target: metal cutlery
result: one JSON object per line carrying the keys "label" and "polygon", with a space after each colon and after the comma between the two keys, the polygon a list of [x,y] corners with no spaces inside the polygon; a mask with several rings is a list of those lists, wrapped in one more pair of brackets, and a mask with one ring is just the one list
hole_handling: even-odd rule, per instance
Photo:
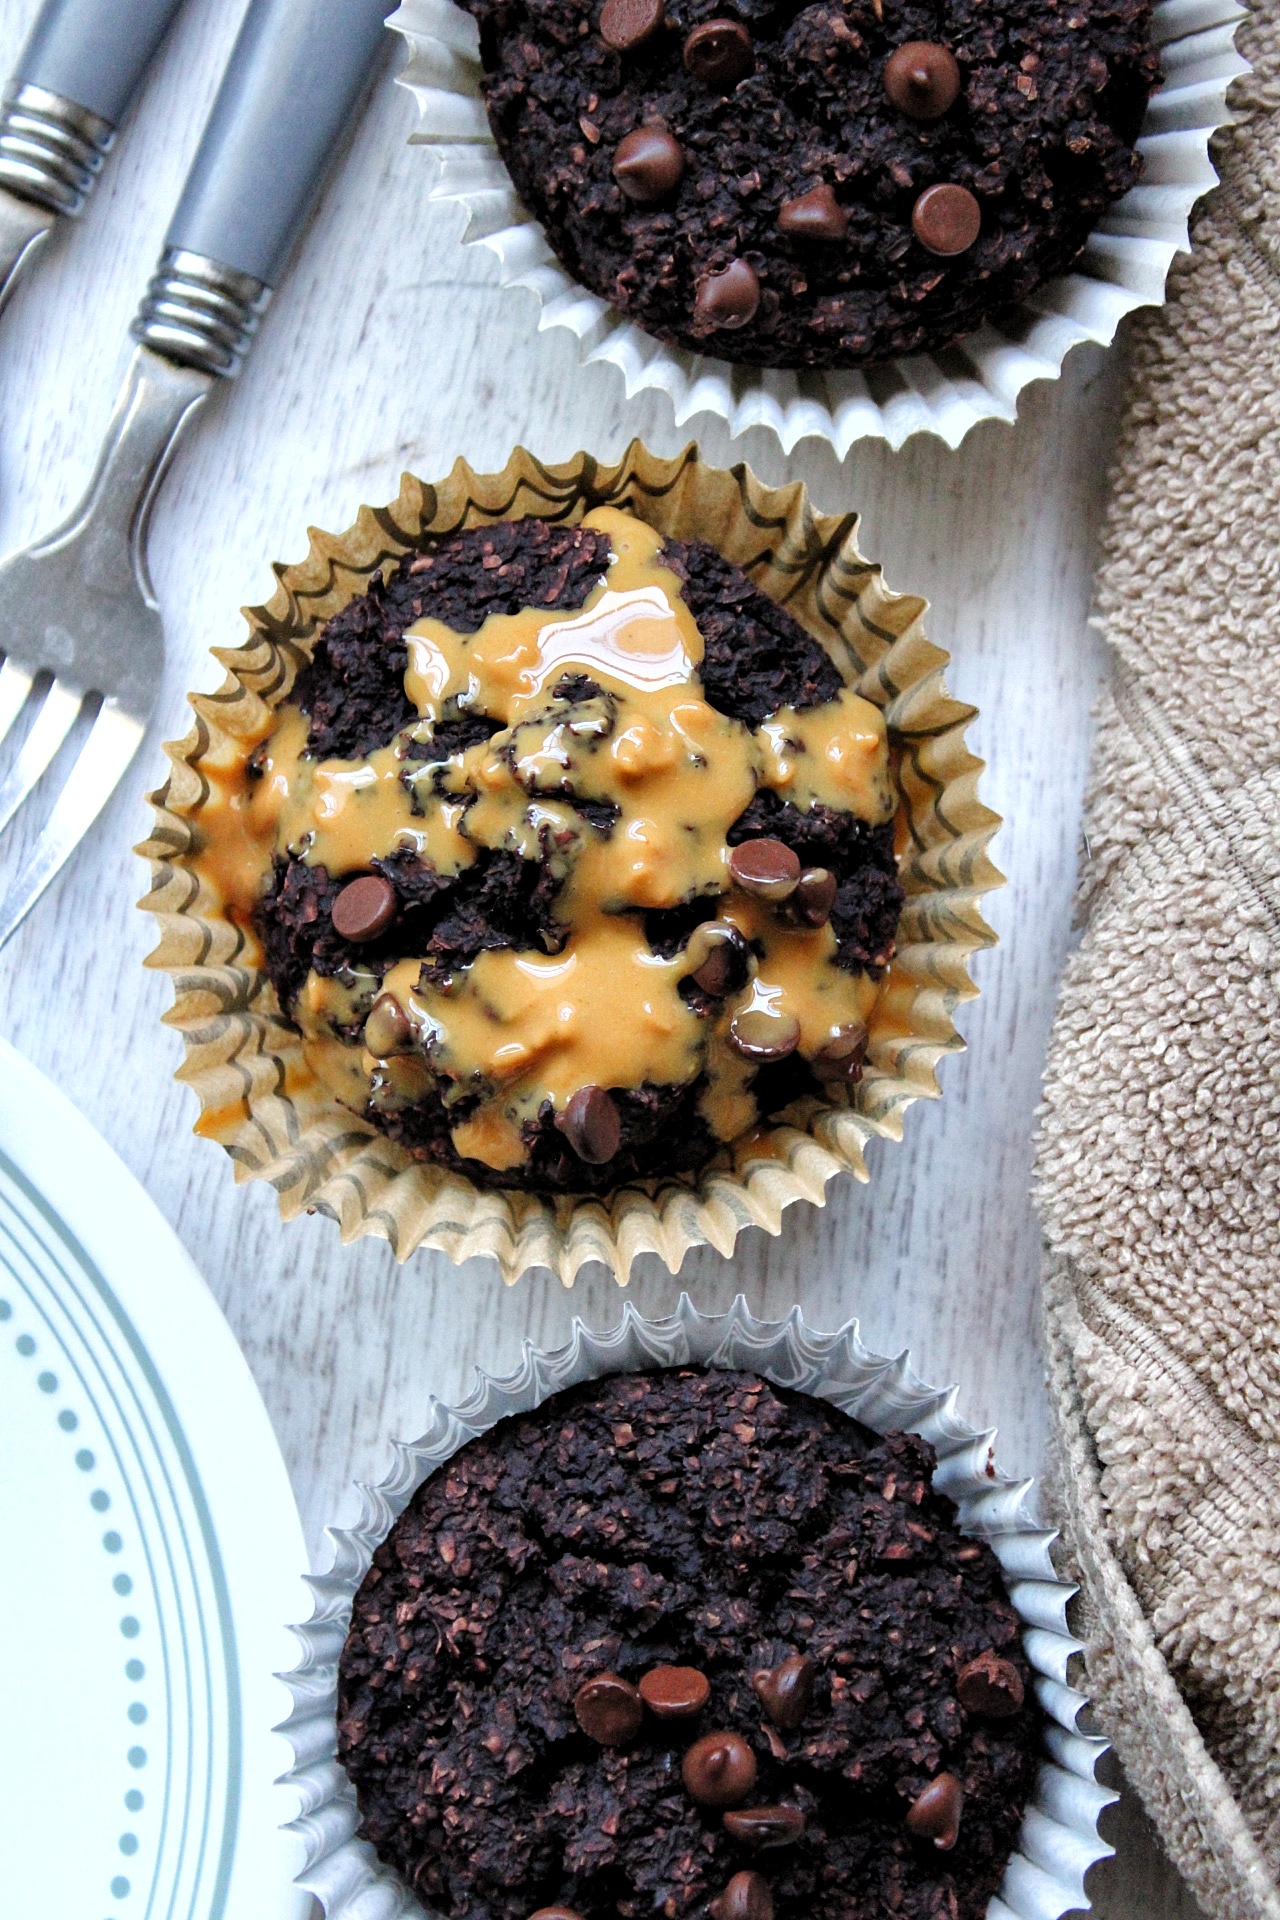
{"label": "metal cutlery", "polygon": [[153,275],[132,326],[133,351],[93,478],[82,502],[56,531],[0,564],[0,739],[29,705],[30,727],[0,789],[0,834],[43,775],[87,703],[97,714],[37,839],[0,900],[0,945],[4,944],[97,815],[137,750],[154,705],[163,666],[163,628],[146,561],[147,518],[178,436],[216,382],[237,373],[291,248],[386,40],[382,26],[388,0],[252,0]]}
{"label": "metal cutlery", "polygon": [[57,219],[79,216],[141,80],[182,0],[46,0],[0,100],[0,309]]}

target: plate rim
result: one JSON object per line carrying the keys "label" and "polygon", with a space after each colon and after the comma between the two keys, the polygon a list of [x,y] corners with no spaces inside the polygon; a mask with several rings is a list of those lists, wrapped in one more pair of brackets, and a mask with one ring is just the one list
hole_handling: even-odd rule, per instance
{"label": "plate rim", "polygon": [[187,1250],[143,1186],[64,1093],[8,1042],[0,1040],[0,1160],[48,1233],[95,1289],[100,1310],[114,1325],[139,1369],[177,1455],[197,1515],[217,1609],[226,1673],[228,1750],[217,1773],[218,1792],[206,1824],[225,1857],[214,1877],[212,1903],[195,1909],[201,1920],[302,1920],[309,1902],[296,1883],[299,1843],[288,1829],[300,1810],[297,1793],[282,1779],[293,1754],[277,1728],[292,1703],[281,1675],[298,1661],[290,1624],[304,1612],[308,1559],[298,1510],[280,1447],[251,1370],[225,1317]]}

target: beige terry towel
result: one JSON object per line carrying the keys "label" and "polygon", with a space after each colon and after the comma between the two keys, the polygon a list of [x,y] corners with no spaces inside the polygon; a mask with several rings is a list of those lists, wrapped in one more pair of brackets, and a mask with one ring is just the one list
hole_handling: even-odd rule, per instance
{"label": "beige terry towel", "polygon": [[1175,1861],[1211,1916],[1280,1920],[1280,111],[1280,0],[1263,0],[1239,36],[1254,69],[1233,98],[1241,119],[1219,154],[1224,183],[1194,223],[1195,252],[1176,272],[1169,306],[1136,326],[1098,594],[1115,669],[1102,709],[1085,823],[1084,938],[1066,973],[1048,1064],[1036,1183],[1047,1238],[1046,1307],[1050,1384],[1060,1445],[1063,1515],[1083,1580],[1089,1673],[1102,1720]]}

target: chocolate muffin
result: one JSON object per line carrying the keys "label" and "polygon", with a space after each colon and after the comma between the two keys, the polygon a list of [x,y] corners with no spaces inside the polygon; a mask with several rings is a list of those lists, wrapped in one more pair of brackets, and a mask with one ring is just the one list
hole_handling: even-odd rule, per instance
{"label": "chocolate muffin", "polygon": [[981,1920],[1015,1845],[1035,1776],[1038,1717],[1016,1619],[989,1546],[958,1531],[951,1502],[932,1489],[930,1445],[906,1433],[879,1438],[830,1406],[741,1372],[670,1371],[580,1385],[469,1443],[421,1487],[378,1551],[357,1596],[339,1670],[338,1752],[358,1794],[362,1834],[426,1904],[451,1920],[527,1920],[536,1913],[589,1920],[883,1920]]}
{"label": "chocolate muffin", "polygon": [[308,1064],[339,1101],[424,1161],[459,1170],[481,1186],[587,1193],[699,1167],[762,1119],[806,1095],[846,1103],[861,1073],[879,980],[892,956],[901,902],[891,824],[897,801],[882,714],[846,685],[833,659],[792,616],[704,542],[671,542],[623,511],[600,507],[573,528],[530,518],[449,534],[390,566],[321,629],[285,703],[268,710],[246,766],[207,766],[196,867],[269,975],[281,1010],[301,1031]]}
{"label": "chocolate muffin", "polygon": [[663,342],[759,367],[855,368],[946,348],[1069,268],[1104,211],[1140,179],[1136,139],[1158,71],[1149,0],[716,0],[463,0],[478,22],[488,121],[517,188],[569,274]]}

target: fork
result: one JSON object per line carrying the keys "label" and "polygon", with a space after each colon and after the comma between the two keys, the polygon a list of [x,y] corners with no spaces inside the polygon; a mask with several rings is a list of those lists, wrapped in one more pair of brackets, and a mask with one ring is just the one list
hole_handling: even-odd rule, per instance
{"label": "fork", "polygon": [[149,514],[179,435],[217,382],[238,372],[290,249],[387,38],[382,29],[387,0],[251,0],[154,274],[130,329],[135,345],[87,494],[53,533],[0,563],[0,740],[29,705],[30,726],[0,789],[0,836],[9,826],[83,712],[93,722],[39,835],[0,901],[0,947],[6,942],[101,810],[137,751],[155,704],[164,658],[163,626],[145,558]]}
{"label": "fork", "polygon": [[0,101],[0,309],[58,218],[80,214],[141,79],[182,0],[128,0],[123,6],[110,0],[45,0]]}

